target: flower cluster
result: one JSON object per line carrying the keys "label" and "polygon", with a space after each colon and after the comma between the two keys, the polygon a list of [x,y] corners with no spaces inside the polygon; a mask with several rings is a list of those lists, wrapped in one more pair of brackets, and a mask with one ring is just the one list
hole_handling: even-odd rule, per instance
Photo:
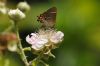
{"label": "flower cluster", "polygon": [[23,12],[18,9],[13,9],[15,10],[9,10],[8,14],[11,19],[15,21],[21,20],[21,19],[25,18],[25,14]]}
{"label": "flower cluster", "polygon": [[27,2],[22,2],[18,3],[18,4],[16,9],[9,9],[8,14],[8,15],[10,18],[11,19],[16,22],[17,21],[18,22],[20,20],[24,19],[26,17],[25,12],[29,11],[30,9],[30,7]]}
{"label": "flower cluster", "polygon": [[26,41],[30,44],[31,44],[33,49],[37,51],[41,51],[41,50],[46,48],[47,47],[51,47],[48,49],[55,49],[59,43],[63,40],[64,34],[64,33],[60,31],[50,30],[39,30],[39,32],[37,33],[32,33],[26,37]]}

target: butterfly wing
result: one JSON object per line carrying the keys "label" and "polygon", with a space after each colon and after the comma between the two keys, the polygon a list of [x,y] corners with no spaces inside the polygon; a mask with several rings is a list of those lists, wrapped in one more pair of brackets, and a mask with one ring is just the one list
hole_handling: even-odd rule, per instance
{"label": "butterfly wing", "polygon": [[54,27],[56,21],[56,17],[57,9],[56,7],[53,7],[47,10],[47,11],[42,14],[40,14],[39,18],[38,16],[38,21],[43,24],[41,25],[44,27],[50,27],[48,28]]}

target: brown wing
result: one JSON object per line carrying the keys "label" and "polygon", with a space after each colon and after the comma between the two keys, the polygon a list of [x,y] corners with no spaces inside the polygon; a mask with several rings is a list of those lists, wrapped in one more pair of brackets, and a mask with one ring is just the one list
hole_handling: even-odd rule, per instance
{"label": "brown wing", "polygon": [[39,20],[41,24],[42,22],[42,26],[47,27],[54,27],[56,20],[56,15],[57,11],[56,7],[53,7],[47,10],[47,11],[42,14],[41,13],[39,17],[38,18],[38,22]]}
{"label": "brown wing", "polygon": [[57,11],[56,7],[53,7],[49,9],[44,13],[42,14],[45,16],[45,20],[47,20],[49,22],[55,22],[56,20],[56,15]]}

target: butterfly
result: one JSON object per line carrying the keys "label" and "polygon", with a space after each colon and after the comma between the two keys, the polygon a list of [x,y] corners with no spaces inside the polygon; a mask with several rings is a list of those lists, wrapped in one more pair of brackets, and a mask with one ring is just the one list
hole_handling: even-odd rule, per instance
{"label": "butterfly", "polygon": [[55,26],[56,20],[57,8],[55,7],[51,7],[53,8],[50,8],[46,11],[44,13],[40,14],[41,15],[36,17],[38,17],[37,21],[39,21],[42,25],[42,27],[47,28],[53,28]]}

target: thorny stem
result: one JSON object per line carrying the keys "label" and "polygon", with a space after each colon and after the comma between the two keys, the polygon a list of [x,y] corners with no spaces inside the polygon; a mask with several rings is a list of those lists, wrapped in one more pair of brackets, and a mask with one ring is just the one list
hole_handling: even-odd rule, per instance
{"label": "thorny stem", "polygon": [[20,53],[19,53],[22,59],[25,64],[25,66],[29,66],[29,64],[26,57],[24,52],[23,49],[20,39],[19,34],[18,27],[15,23],[16,32],[18,40],[19,44],[18,42],[18,48],[19,46]]}

